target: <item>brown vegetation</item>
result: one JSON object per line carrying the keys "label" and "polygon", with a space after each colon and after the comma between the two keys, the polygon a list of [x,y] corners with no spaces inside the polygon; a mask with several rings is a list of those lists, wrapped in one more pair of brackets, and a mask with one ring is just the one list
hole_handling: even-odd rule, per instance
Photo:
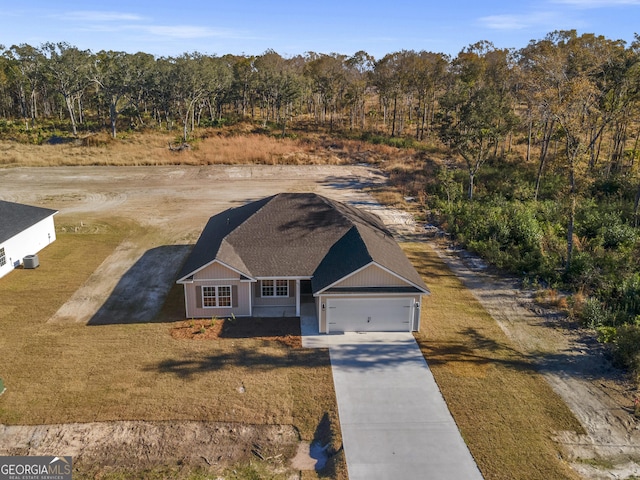
{"label": "brown vegetation", "polygon": [[203,340],[218,340],[228,338],[247,338],[254,337],[259,338],[266,342],[277,342],[291,348],[302,348],[299,318],[222,318],[215,318],[209,319],[194,319],[181,322],[171,328],[170,333],[173,338],[180,339]]}
{"label": "brown vegetation", "polygon": [[[0,404],[0,423],[10,425],[32,425],[123,421],[133,419],[151,422],[171,422],[190,421],[236,423],[246,425],[294,425],[303,440],[312,441],[319,435],[337,451],[341,443],[328,351],[299,349],[299,338],[294,331],[281,333],[278,338],[242,335],[243,329],[227,328],[229,336],[221,336],[213,343],[172,337],[170,333],[181,325],[173,323],[117,324],[92,327],[81,324],[48,324],[47,321],[113,250],[125,235],[135,235],[131,225],[112,224],[100,234],[85,232],[73,233],[58,231],[59,239],[40,253],[41,265],[36,271],[18,270],[0,280],[4,299],[0,311],[0,348],[3,353],[2,376],[7,388]],[[170,295],[166,308],[158,317],[165,320],[175,314],[174,296]],[[329,468],[343,469],[343,457],[337,455]],[[255,460],[250,453],[242,462]]]}
{"label": "brown vegetation", "polygon": [[[203,130],[188,150],[172,151],[166,146],[173,139],[165,134],[151,132],[127,135],[115,140],[104,137],[104,144],[91,140],[49,145],[34,145],[5,140],[0,142],[0,167],[87,166],[103,165],[112,166],[206,165],[222,164],[227,165],[243,164],[279,165],[296,165],[369,163],[376,164],[397,158],[398,148],[382,145],[374,145],[358,140],[335,140],[309,137],[302,139],[280,138],[257,133],[237,136],[232,130],[224,133],[210,129]],[[98,136],[86,137],[94,139]]]}
{"label": "brown vegetation", "polygon": [[424,243],[404,244],[405,250],[418,270],[428,282],[432,293],[425,305],[421,330],[416,337],[440,388],[469,448],[486,479],[538,479],[579,478],[563,459],[559,445],[552,440],[554,433],[563,430],[582,432],[582,427],[562,400],[551,388],[527,356],[519,352],[493,319],[435,253]]}

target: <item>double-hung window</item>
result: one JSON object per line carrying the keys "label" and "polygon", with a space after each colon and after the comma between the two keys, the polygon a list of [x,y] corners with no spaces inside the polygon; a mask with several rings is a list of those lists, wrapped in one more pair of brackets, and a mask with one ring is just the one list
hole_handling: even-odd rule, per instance
{"label": "double-hung window", "polygon": [[261,297],[289,297],[289,284],[288,280],[281,280],[278,279],[274,280],[261,280]]}
{"label": "double-hung window", "polygon": [[232,307],[231,286],[202,286],[202,304],[204,308],[225,307]]}
{"label": "double-hung window", "polygon": [[0,248],[0,267],[6,265],[6,256],[4,247],[2,248]]}

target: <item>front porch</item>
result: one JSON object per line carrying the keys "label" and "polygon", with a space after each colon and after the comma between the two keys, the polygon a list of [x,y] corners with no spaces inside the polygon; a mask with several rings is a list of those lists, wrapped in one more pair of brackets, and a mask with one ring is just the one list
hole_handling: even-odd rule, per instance
{"label": "front porch", "polygon": [[301,314],[301,309],[303,304],[309,303],[313,304],[314,300],[311,289],[311,281],[307,279],[262,279],[252,284],[251,291],[251,316],[260,318],[267,317],[299,317]]}
{"label": "front porch", "polygon": [[315,318],[315,302],[314,297],[310,294],[301,294],[295,305],[267,306],[254,306],[252,312],[252,316],[259,318],[271,317],[275,318],[282,317],[299,317],[307,315],[312,312]]}

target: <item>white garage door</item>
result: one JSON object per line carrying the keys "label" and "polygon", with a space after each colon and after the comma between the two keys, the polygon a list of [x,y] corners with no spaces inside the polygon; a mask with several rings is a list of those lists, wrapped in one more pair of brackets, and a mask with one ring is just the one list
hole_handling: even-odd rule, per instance
{"label": "white garage door", "polygon": [[414,298],[361,298],[357,299],[343,298],[330,298],[326,300],[328,329],[330,333],[356,331],[411,331],[414,312]]}

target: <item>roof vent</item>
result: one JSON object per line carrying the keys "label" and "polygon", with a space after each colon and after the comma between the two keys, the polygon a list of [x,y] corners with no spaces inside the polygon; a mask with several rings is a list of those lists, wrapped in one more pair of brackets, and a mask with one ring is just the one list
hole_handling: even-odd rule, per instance
{"label": "roof vent", "polygon": [[38,267],[39,265],[39,260],[38,255],[33,254],[35,255],[28,255],[24,257],[23,261],[23,265],[25,269],[34,269]]}

